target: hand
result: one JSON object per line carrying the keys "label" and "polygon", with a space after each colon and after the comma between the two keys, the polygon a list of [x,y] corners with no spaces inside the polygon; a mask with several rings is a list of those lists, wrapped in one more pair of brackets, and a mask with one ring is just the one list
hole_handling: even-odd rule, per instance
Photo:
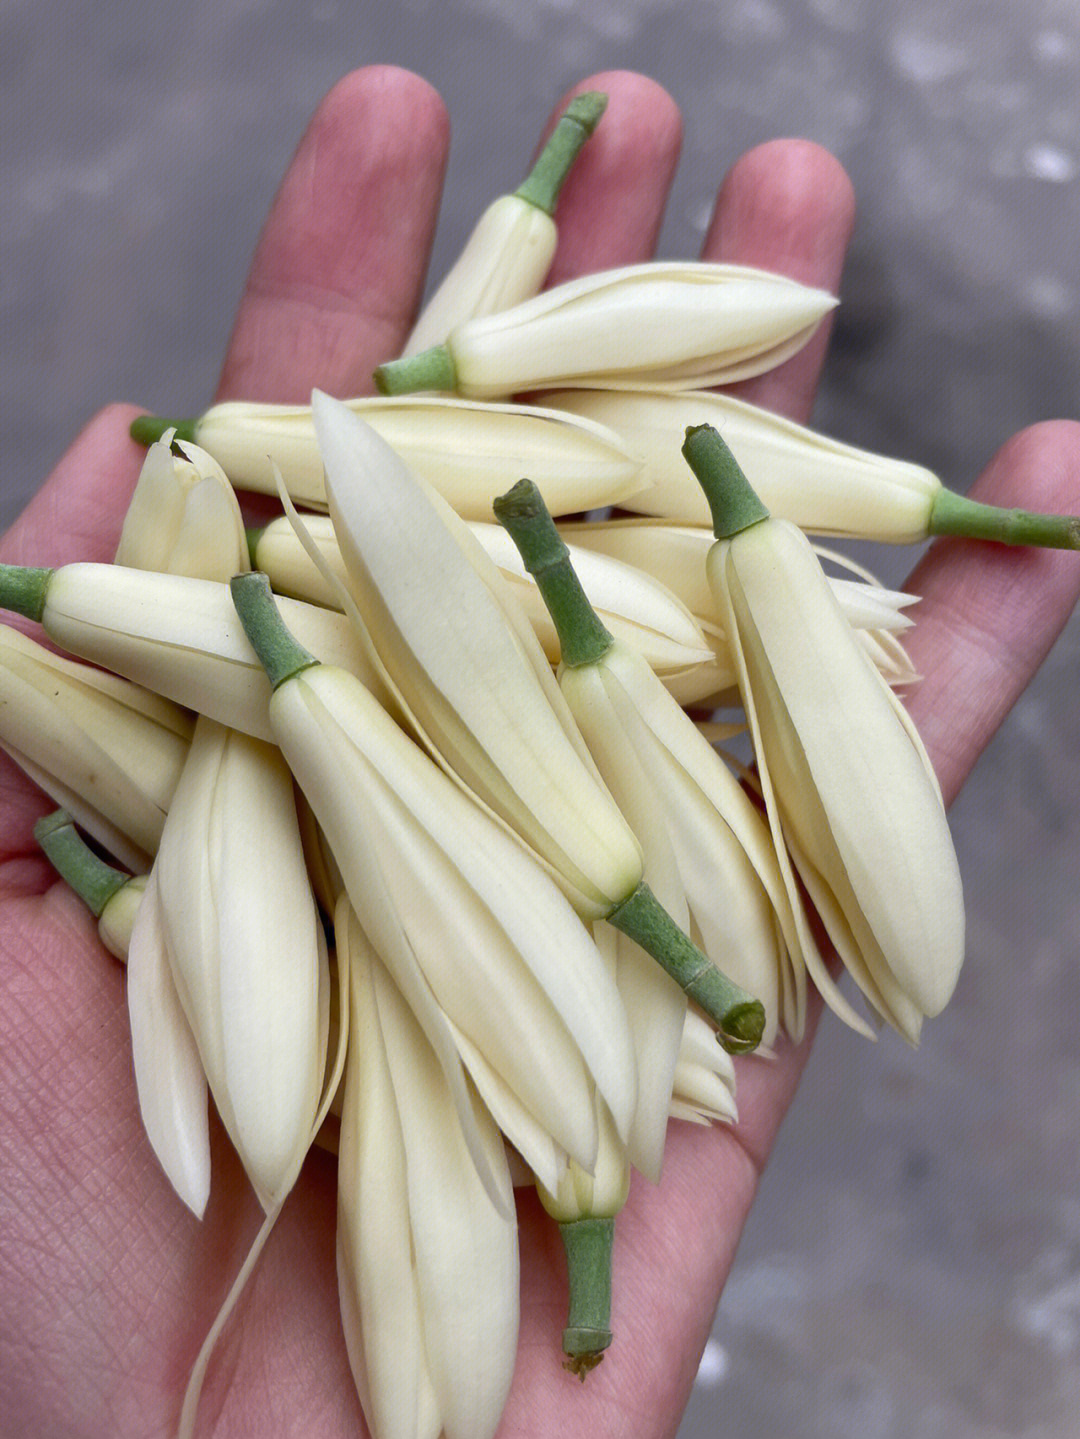
{"label": "hand", "polygon": [[[4,760],[0,772],[0,1156],[0,1391],[10,1433],[98,1438],[171,1434],[191,1363],[261,1220],[255,1200],[220,1130],[215,1133],[211,1200],[199,1225],[169,1190],[141,1131],[133,1083],[122,970],[99,947],[91,918],[51,874],[32,842],[32,822],[51,805]],[[280,189],[256,253],[222,374],[218,397],[306,402],[312,384],[342,395],[367,391],[372,366],[398,352],[421,292],[446,156],[447,122],[440,100],[422,80],[398,70],[374,67],[345,78],[322,104]],[[671,1126],[662,1185],[636,1180],[617,1230],[612,1350],[584,1387],[560,1367],[566,1280],[559,1236],[530,1191],[520,1193],[524,1309],[518,1368],[501,1435],[589,1434],[654,1439],[675,1434],[757,1181],[805,1061],[811,1036],[773,1061],[740,1060],[738,1129]],[[200,1409],[200,1435],[268,1434],[320,1439],[363,1432],[340,1329],[334,1268],[334,1160],[314,1152],[215,1354]],[[925,679],[910,704],[950,799],[1051,646],[1080,592],[1075,555],[937,541],[910,581],[923,598],[909,650]],[[582,83],[610,93],[607,115],[564,189],[553,281],[650,256],[680,144],[680,120],[670,97],[645,78],[615,73]],[[724,181],[703,255],[780,270],[815,285],[837,288],[854,209],[849,183],[835,160],[806,141],[774,141],[743,156]],[[32,565],[111,557],[142,455],[126,436],[133,410],[115,406],[92,421],[4,541],[2,559]],[[1022,432],[998,455],[972,492],[983,500],[1062,512],[1080,508],[1080,426],[1053,422]],[[825,334],[777,372],[741,386],[741,393],[801,420],[808,416],[826,343]]]}

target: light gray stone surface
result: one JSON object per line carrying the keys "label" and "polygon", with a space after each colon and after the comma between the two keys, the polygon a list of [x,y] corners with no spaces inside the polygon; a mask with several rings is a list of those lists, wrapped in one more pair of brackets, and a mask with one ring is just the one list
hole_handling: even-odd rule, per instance
{"label": "light gray stone surface", "polygon": [[[687,142],[660,248],[668,256],[697,250],[722,170],[743,147],[778,134],[805,134],[834,149],[852,174],[861,209],[817,423],[843,438],[928,463],[962,489],[1011,431],[1043,418],[1077,415],[1080,300],[1080,22],[1074,0],[971,0],[960,6],[859,0],[608,1],[581,13],[566,0],[516,6],[480,0],[356,7],[328,0],[301,7],[252,1],[108,8],[9,1],[0,14],[0,308],[3,522],[31,495],[83,421],[112,398],[183,414],[207,402],[257,231],[287,160],[318,97],[352,65],[391,61],[423,72],[445,95],[454,127],[449,196],[435,249],[435,273],[449,263],[480,207],[521,168],[554,95],[590,70],[625,66],[653,73],[683,106]],[[888,1035],[872,1047],[828,1020],[768,1173],[717,1321],[680,1439],[720,1434],[736,1439],[1065,1439],[1076,1434],[1080,1386],[1080,923],[1076,878],[1080,847],[1080,633],[1075,620],[978,769],[953,816],[970,906],[969,960],[955,1000],[914,1055]],[[881,561],[890,580],[905,573],[907,555]]]}

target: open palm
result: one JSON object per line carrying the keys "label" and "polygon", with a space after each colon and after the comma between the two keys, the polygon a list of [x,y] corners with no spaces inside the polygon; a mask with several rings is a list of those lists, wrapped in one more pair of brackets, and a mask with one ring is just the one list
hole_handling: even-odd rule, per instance
{"label": "open palm", "polygon": [[[189,1367],[262,1216],[220,1130],[214,1140],[212,1198],[199,1225],[170,1191],[140,1130],[121,970],[102,950],[87,912],[51,875],[32,842],[32,825],[49,803],[0,755],[0,1409],[11,1436],[157,1436],[173,1432]],[[391,68],[370,68],[344,78],[321,105],[286,176],[257,249],[219,385],[219,397],[306,402],[313,384],[340,396],[367,391],[373,365],[397,353],[419,299],[438,206],[449,131],[440,98],[419,78]],[[671,1126],[662,1185],[637,1180],[617,1230],[613,1349],[583,1388],[559,1364],[566,1286],[559,1235],[529,1192],[520,1195],[523,1318],[517,1373],[500,1436],[579,1434],[657,1439],[675,1434],[759,1175],[804,1063],[811,1036],[773,1061],[740,1060],[738,1129]],[[214,1358],[200,1413],[200,1435],[326,1438],[364,1433],[338,1320],[334,1263],[335,1161],[314,1152]],[[949,800],[1036,669],[1080,594],[1077,557],[951,541],[934,544],[910,583],[924,598],[909,649],[925,679],[910,701]],[[681,138],[677,109],[651,80],[607,73],[577,87],[608,91],[609,110],[564,189],[553,280],[648,258],[658,233]],[[829,289],[837,287],[854,212],[849,183],[835,160],[806,141],[774,141],[743,156],[723,183],[703,256],[764,266]],[[126,435],[134,411],[114,406],[89,425],[3,542],[3,561],[38,565],[111,558],[142,455]],[[1065,512],[1080,507],[1080,426],[1061,422],[1027,429],[1002,450],[972,492],[987,501]],[[739,392],[800,420],[808,416],[824,351],[823,334],[803,354]]]}

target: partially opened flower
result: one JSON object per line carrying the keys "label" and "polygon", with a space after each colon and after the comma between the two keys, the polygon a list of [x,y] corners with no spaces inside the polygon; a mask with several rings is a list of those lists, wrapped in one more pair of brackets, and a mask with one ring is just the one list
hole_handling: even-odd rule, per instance
{"label": "partially opened flower", "polygon": [[[964,914],[959,872],[939,792],[895,702],[854,640],[804,535],[790,522],[770,519],[715,429],[705,426],[689,430],[683,452],[710,499],[718,541],[709,554],[708,571],[737,660],[741,689],[758,760],[762,791],[782,860],[785,844],[839,954],[873,1008],[914,1042],[922,1015],[938,1014],[955,986],[963,956]],[[810,949],[806,958],[828,1003],[853,1021],[856,1017]]]}
{"label": "partially opened flower", "polygon": [[501,1136],[488,1113],[469,1089],[472,1126],[502,1203],[496,1208],[481,1182],[456,1117],[456,1101],[427,1037],[374,952],[347,901],[337,909],[337,944],[347,947],[353,999],[338,1166],[338,1280],[343,1326],[358,1391],[374,1439],[491,1439],[504,1407],[516,1359],[518,1323],[518,1255],[511,1182]]}
{"label": "partially opened flower", "polygon": [[345,672],[316,664],[282,631],[264,576],[240,576],[232,583],[241,617],[275,684],[269,713],[275,736],[330,845],[354,909],[384,963],[414,1009],[454,1091],[462,1125],[479,1167],[484,1163],[466,1099],[462,1063],[502,1128],[534,1169],[553,1184],[568,1155],[590,1169],[598,1147],[592,1090],[599,1089],[624,1134],[635,1104],[634,1060],[619,994],[587,931],[557,886],[528,853],[434,764],[360,684]]}
{"label": "partially opened flower", "polygon": [[710,1027],[693,1009],[688,1008],[674,1076],[669,1116],[700,1124],[737,1121],[736,1088],[733,1060],[713,1041]]}
{"label": "partially opened flower", "polygon": [[[640,568],[680,599],[711,646],[711,661],[676,672],[660,673],[669,691],[684,705],[704,704],[738,685],[734,662],[706,573],[706,558],[715,538],[710,528],[650,519],[621,519],[595,522],[565,522],[558,527],[572,552],[585,549]],[[816,552],[849,574],[827,576],[831,589],[864,648],[891,683],[909,682],[915,677],[899,637],[913,623],[904,611],[918,601],[916,596],[885,588],[871,573],[839,553],[815,545]]]}
{"label": "partially opened flower", "polygon": [[613,428],[644,462],[642,493],[622,503],[627,509],[699,526],[711,523],[706,503],[679,456],[686,427],[707,423],[718,429],[736,455],[751,485],[774,517],[790,520],[811,533],[914,544],[936,534],[956,534],[1014,544],[1080,549],[1080,517],[1036,514],[978,503],[944,487],[940,479],[924,466],[876,454],[836,441],[775,413],[722,394],[707,392],[671,394],[655,388],[617,394],[598,389],[544,395],[543,402]]}
{"label": "partially opened flower", "polygon": [[204,450],[184,440],[174,441],[181,454],[173,454],[173,432],[168,432],[148,451],[126,515],[114,562],[121,566],[219,580],[249,568],[243,522],[236,496],[221,466]]}
{"label": "partially opened flower", "polygon": [[449,390],[480,400],[548,387],[651,387],[682,390],[729,382],[771,370],[806,344],[826,313],[836,305],[836,297],[774,273],[738,266],[697,262],[654,262],[598,272],[566,282],[501,313],[461,323],[440,346],[379,366],[374,377],[382,394],[397,394],[421,389]]}
{"label": "partially opened flower", "polygon": [[[608,786],[634,822],[645,851],[647,879],[652,855],[661,844],[670,844],[694,932],[709,958],[741,988],[756,996],[765,1006],[764,1043],[772,1042],[781,1020],[797,1036],[802,1027],[802,965],[786,895],[767,827],[731,772],[637,652],[612,637],[595,614],[578,581],[567,550],[535,486],[525,479],[495,503],[496,514],[522,553],[524,564],[536,580],[561,636],[562,658],[558,673],[560,687]],[[790,959],[780,925],[792,938],[795,953]]]}
{"label": "partially opened flower", "polygon": [[[203,718],[169,812],[146,897],[156,894],[161,934],[173,979],[199,1051],[216,1106],[265,1209],[271,1209],[290,1189],[307,1149],[321,1089],[325,1051],[325,998],[329,982],[325,939],[307,874],[294,805],[292,777],[279,753],[271,746]],[[140,930],[137,926],[129,953],[129,985],[137,969]]]}
{"label": "partially opened flower", "polygon": [[159,842],[165,817],[186,757],[192,732],[192,718],[175,704],[129,681],[59,656],[7,625],[0,625],[0,679],[4,693],[0,709],[0,747],[57,803],[67,809],[96,840],[131,869],[146,871]]}

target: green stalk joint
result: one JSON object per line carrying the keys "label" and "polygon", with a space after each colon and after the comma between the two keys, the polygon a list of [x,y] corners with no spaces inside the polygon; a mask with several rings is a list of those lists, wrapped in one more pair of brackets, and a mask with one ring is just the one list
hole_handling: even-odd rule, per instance
{"label": "green stalk joint", "polygon": [[0,609],[11,610],[37,622],[43,619],[48,589],[55,571],[51,568],[0,564]]}
{"label": "green stalk joint", "polygon": [[523,479],[493,502],[495,515],[515,543],[527,572],[533,576],[558,633],[562,663],[572,668],[598,662],[614,643],[613,637],[600,620],[584,592],[573,568],[569,552],[559,533],[537,486],[529,479]]}
{"label": "green stalk joint", "polygon": [[34,838],[60,876],[83,901],[95,917],[99,917],[108,902],[131,878],[129,874],[110,865],[99,857],[79,835],[72,817],[66,810],[59,809],[41,818],[34,826]]}
{"label": "green stalk joint", "polygon": [[1004,544],[1078,550],[1080,546],[1080,517],[1075,516],[1035,513],[1019,509],[999,507],[978,502],[943,487],[935,495],[928,524],[928,533],[932,535],[949,535],[994,541]]}
{"label": "green stalk joint", "polygon": [[379,365],[374,372],[374,381],[380,393],[387,396],[426,391],[453,392],[457,385],[456,369],[450,352],[444,345],[437,345],[419,353]]}
{"label": "green stalk joint", "polygon": [[274,690],[287,680],[321,662],[296,641],[285,625],[275,603],[268,577],[263,573],[255,571],[232,577],[230,587],[234,604],[248,639],[267,675]]}
{"label": "green stalk joint", "polygon": [[725,539],[770,517],[769,512],[753,490],[734,456],[714,427],[704,424],[687,428],[682,452],[704,492],[712,515],[714,534],[717,540]]}
{"label": "green stalk joint", "polygon": [[726,1051],[736,1055],[749,1052],[758,1046],[765,1026],[765,1012],[762,1004],[717,969],[684,932],[678,927],[643,881],[633,893],[608,915],[608,921],[658,960],[664,969],[718,1026],[718,1041]]}
{"label": "green stalk joint", "polygon": [[563,113],[528,176],[514,193],[519,198],[535,206],[550,216],[554,213],[561,187],[581,148],[592,134],[606,107],[608,98],[603,92],[584,92],[573,99]]}

